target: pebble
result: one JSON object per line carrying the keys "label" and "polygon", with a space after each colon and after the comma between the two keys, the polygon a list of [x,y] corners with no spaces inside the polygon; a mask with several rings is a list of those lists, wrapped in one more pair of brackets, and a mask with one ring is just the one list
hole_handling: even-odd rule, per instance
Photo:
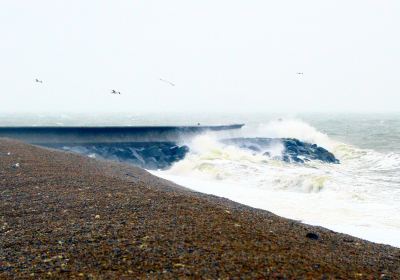
{"label": "pebble", "polygon": [[310,232],[306,234],[306,237],[313,240],[318,240],[319,238],[319,236],[315,233]]}

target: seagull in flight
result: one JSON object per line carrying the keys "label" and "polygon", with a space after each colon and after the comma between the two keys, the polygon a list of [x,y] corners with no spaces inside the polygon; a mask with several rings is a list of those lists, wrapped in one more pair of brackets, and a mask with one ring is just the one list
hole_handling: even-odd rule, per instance
{"label": "seagull in flight", "polygon": [[297,72],[297,75],[303,75],[303,72]]}
{"label": "seagull in flight", "polygon": [[113,90],[112,89],[111,94],[121,94],[119,91]]}
{"label": "seagull in flight", "polygon": [[167,80],[160,78],[159,79],[159,80],[172,86],[175,86],[175,84]]}
{"label": "seagull in flight", "polygon": [[39,83],[43,83],[43,81],[36,78],[35,81],[35,82]]}

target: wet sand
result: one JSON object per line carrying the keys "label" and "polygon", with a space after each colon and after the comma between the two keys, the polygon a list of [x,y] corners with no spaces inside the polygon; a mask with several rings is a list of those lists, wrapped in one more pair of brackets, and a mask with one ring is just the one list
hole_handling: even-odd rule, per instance
{"label": "wet sand", "polygon": [[6,139],[0,140],[0,279],[25,278],[105,279],[136,279],[140,278],[159,279],[181,278],[232,279],[263,279],[267,278],[300,279],[400,279],[400,249],[373,243],[318,227],[306,225],[224,199],[194,192],[154,176],[139,168],[108,161],[101,161],[66,152],[54,151]]}

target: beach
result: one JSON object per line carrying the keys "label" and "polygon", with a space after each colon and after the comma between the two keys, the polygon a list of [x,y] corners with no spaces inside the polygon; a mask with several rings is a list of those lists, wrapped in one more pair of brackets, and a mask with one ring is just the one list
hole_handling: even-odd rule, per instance
{"label": "beach", "polygon": [[198,193],[152,175],[145,170],[121,163],[90,158],[77,154],[47,149],[4,138],[0,142],[0,279],[23,278],[106,279],[137,278],[164,279],[178,278],[233,279],[261,279],[270,278],[293,279],[398,279],[400,274],[400,249],[386,245],[377,244],[322,228],[303,224],[297,221],[279,217],[269,212],[242,205],[223,198]]}

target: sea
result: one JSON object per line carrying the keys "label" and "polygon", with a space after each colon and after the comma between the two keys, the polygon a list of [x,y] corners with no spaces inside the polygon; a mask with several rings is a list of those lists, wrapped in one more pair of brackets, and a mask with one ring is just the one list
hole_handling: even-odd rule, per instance
{"label": "sea", "polygon": [[[176,114],[171,113],[143,114],[126,112],[115,114],[103,114],[99,113],[87,114],[0,114],[0,127],[15,126],[54,126],[58,127],[71,126],[124,126],[128,127],[137,126],[204,126],[238,124],[244,124],[243,128],[220,131],[201,131],[187,135],[182,134],[175,140],[175,144],[186,149],[182,155],[158,169],[156,164],[151,168],[147,168],[151,173],[198,192],[224,197],[239,203],[272,212],[280,216],[296,220],[303,223],[325,227],[329,229],[379,243],[400,247],[400,114],[379,114],[321,113],[315,114],[223,113],[194,114],[196,113]],[[314,144],[333,154],[338,162],[334,163],[307,157],[309,153],[299,161],[283,160],[287,148],[284,144],[284,139],[295,139],[303,143]],[[110,154],[100,153],[99,147],[62,143],[62,149],[85,154],[91,157],[106,157]],[[227,142],[226,139],[275,139],[264,146],[252,147],[240,145],[236,142]],[[124,143],[136,157],[143,150]],[[118,145],[117,149],[119,154],[126,150]],[[107,145],[108,153],[114,152]],[[118,154],[114,156],[110,158],[118,160]],[[124,158],[129,163],[129,155]]]}

